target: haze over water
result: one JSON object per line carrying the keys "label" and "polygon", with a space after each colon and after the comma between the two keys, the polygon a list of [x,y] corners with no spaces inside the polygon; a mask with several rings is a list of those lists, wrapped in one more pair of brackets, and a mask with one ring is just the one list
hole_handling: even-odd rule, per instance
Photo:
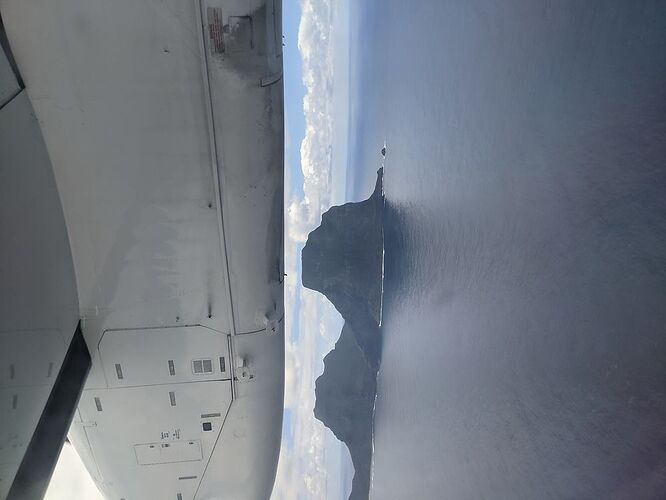
{"label": "haze over water", "polygon": [[360,199],[370,194],[384,139],[388,150],[385,165],[385,291],[383,317],[384,346],[376,406],[373,499],[665,498],[666,482],[666,2],[589,1],[415,2],[366,2],[355,12],[353,71],[351,141],[349,198]]}

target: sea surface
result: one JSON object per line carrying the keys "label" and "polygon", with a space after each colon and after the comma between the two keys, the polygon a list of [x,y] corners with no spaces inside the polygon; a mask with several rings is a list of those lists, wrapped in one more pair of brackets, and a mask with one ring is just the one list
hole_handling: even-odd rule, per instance
{"label": "sea surface", "polygon": [[375,417],[372,499],[666,499],[666,1],[418,1],[378,0],[361,2],[353,8],[352,94],[348,198],[363,199],[371,193],[385,141],[385,271],[383,317],[384,342]]}

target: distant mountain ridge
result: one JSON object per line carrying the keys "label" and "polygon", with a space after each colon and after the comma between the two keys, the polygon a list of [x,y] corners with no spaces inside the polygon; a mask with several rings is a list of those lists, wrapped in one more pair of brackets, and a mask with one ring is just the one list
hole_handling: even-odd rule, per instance
{"label": "distant mountain ridge", "polygon": [[373,414],[377,387],[376,380],[381,351],[380,320],[383,246],[383,171],[379,169],[374,193],[365,201],[333,207],[323,214],[321,225],[310,233],[302,254],[302,280],[305,287],[318,291],[328,298],[345,319],[345,325],[333,350],[324,357],[324,373],[317,379],[315,388],[316,400],[314,411],[315,417],[324,423],[349,449],[355,470],[350,500],[367,499],[369,495],[372,449]]}

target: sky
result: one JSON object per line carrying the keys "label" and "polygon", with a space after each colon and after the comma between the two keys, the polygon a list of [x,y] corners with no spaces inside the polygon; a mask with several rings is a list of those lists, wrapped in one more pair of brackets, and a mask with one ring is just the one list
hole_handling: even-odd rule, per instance
{"label": "sky", "polygon": [[342,319],[325,297],[301,286],[300,254],[310,231],[319,225],[322,215],[331,205],[345,202],[348,104],[348,3],[331,0],[286,0],[283,4],[285,115],[285,177],[286,231],[285,246],[286,360],[285,415],[282,446],[273,499],[344,499],[351,485],[347,484],[351,465],[346,447],[338,442],[330,431],[313,416],[315,379],[323,370],[323,356],[331,350],[341,331]]}
{"label": "sky", "polygon": [[[345,202],[347,162],[347,137],[349,106],[349,0],[283,0],[285,127],[285,303],[286,312],[285,402],[282,446],[272,500],[338,499],[347,498],[353,469],[347,449],[313,416],[315,379],[323,370],[323,358],[332,348],[340,333],[343,322],[336,310],[322,295],[301,286],[300,254],[309,232],[319,225],[322,215],[331,205]],[[72,446],[65,444],[45,498],[45,500],[60,500],[76,498],[84,500],[103,500]]]}

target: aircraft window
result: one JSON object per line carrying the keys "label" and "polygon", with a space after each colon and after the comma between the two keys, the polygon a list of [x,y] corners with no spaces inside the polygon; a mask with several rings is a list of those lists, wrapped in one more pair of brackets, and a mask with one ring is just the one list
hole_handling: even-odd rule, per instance
{"label": "aircraft window", "polygon": [[212,429],[212,423],[210,422],[204,422],[202,426],[203,427],[203,431],[211,431]]}

